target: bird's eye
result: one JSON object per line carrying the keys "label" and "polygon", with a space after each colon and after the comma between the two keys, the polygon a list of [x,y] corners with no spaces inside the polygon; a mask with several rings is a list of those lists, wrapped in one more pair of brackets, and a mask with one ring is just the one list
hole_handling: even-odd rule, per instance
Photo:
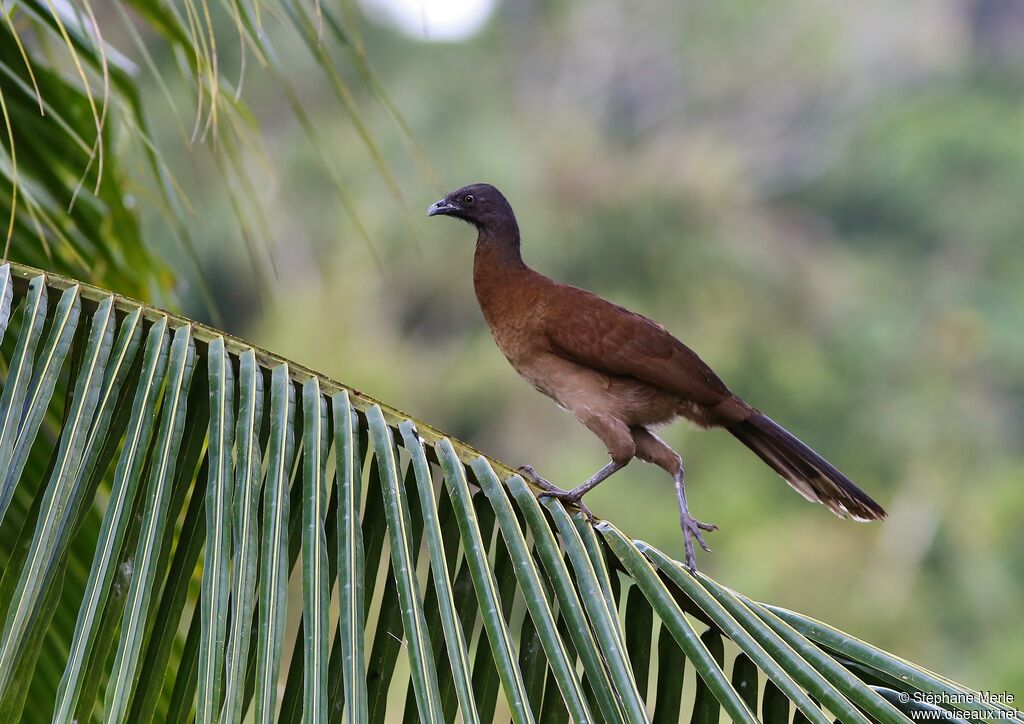
{"label": "bird's eye", "polygon": [[475,199],[473,195],[469,194],[463,197],[463,203],[469,205],[473,204]]}

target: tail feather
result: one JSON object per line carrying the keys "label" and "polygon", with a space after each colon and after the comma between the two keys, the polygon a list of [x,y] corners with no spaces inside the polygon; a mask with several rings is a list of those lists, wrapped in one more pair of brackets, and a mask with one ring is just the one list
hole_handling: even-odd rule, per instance
{"label": "tail feather", "polygon": [[855,485],[843,474],[803,442],[765,415],[756,412],[744,421],[729,426],[728,430],[770,466],[804,497],[813,502],[821,502],[839,517],[851,517],[861,521],[880,520],[887,516],[883,508]]}

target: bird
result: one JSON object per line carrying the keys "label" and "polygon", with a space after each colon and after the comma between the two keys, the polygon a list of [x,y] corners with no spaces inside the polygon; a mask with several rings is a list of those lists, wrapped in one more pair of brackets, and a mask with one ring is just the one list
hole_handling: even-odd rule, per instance
{"label": "bird", "polygon": [[427,208],[427,216],[449,216],[471,224],[477,231],[473,268],[474,293],[496,345],[521,377],[570,413],[605,445],[610,461],[579,485],[565,491],[539,476],[529,464],[518,471],[540,488],[541,493],[578,507],[593,523],[594,517],[581,498],[635,458],[665,469],[674,481],[688,570],[697,575],[694,540],[707,552],[711,552],[703,534],[719,527],[693,518],[687,504],[684,463],[680,455],[655,434],[655,429],[681,418],[707,429],[724,429],[740,441],[806,499],[823,504],[837,516],[866,522],[886,518],[883,508],[820,455],[779,424],[732,393],[710,366],[659,323],[585,290],[555,280],[529,267],[522,258],[519,225],[510,203],[498,189],[487,183],[476,183],[454,190]]}

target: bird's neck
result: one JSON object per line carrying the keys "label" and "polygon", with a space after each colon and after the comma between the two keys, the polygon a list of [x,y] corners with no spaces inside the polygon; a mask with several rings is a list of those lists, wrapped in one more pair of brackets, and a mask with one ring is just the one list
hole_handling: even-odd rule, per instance
{"label": "bird's neck", "polygon": [[521,257],[519,232],[513,220],[510,225],[494,229],[480,229],[477,240],[474,261],[474,280],[478,282],[489,279],[502,277],[513,272],[527,269]]}
{"label": "bird's neck", "polygon": [[526,265],[521,258],[518,230],[499,234],[481,230],[477,240],[473,271],[473,284],[478,303],[489,327],[494,331],[509,314],[515,315],[514,308],[509,306],[522,295],[517,293],[523,281],[529,278],[533,272]]}

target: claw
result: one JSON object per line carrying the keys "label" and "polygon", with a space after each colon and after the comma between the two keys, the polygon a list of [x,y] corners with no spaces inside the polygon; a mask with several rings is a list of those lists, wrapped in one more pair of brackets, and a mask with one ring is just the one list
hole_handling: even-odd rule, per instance
{"label": "claw", "polygon": [[593,525],[596,521],[595,516],[586,504],[582,501],[580,497],[575,496],[566,491],[550,486],[555,489],[546,489],[537,496],[541,498],[547,497],[554,498],[574,506],[584,514],[589,522]]}
{"label": "claw", "polygon": [[568,492],[554,485],[538,475],[532,466],[526,465],[518,467],[519,473],[546,492],[556,497],[560,495],[568,495]]}
{"label": "claw", "polygon": [[579,511],[583,513],[589,523],[593,526],[596,522],[596,518],[588,506],[580,499],[576,499],[571,502]]}
{"label": "claw", "polygon": [[700,522],[685,513],[680,518],[681,526],[684,536],[686,555],[686,566],[694,576],[697,572],[696,559],[692,539],[696,539],[703,550],[711,553],[711,549],[707,544],[701,531],[706,531],[710,532],[718,529],[717,525]]}
{"label": "claw", "polygon": [[540,498],[549,497],[557,499],[574,506],[582,512],[592,525],[597,520],[586,504],[582,502],[581,497],[574,495],[569,491],[559,488],[537,474],[531,465],[524,465],[517,468],[518,472],[543,490],[537,497]]}

